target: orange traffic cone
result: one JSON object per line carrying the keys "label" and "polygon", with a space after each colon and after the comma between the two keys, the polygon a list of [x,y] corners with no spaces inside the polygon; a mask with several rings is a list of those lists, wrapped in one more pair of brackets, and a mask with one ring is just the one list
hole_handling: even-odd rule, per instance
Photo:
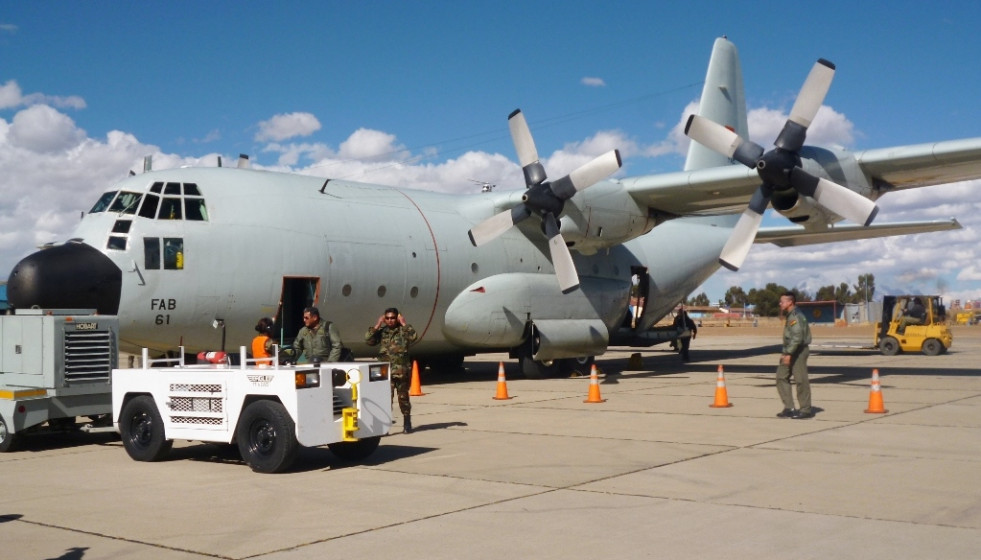
{"label": "orange traffic cone", "polygon": [[588,398],[582,402],[587,403],[600,403],[605,402],[605,399],[601,399],[597,368],[594,364],[591,369],[589,387]]}
{"label": "orange traffic cone", "polygon": [[507,400],[511,398],[508,394],[505,376],[505,371],[503,362],[499,362],[499,367],[496,397],[492,397],[496,400]]}
{"label": "orange traffic cone", "polygon": [[420,375],[417,361],[414,360],[412,365],[411,378],[409,393],[409,397],[422,396],[424,395],[421,389]]}
{"label": "orange traffic cone", "polygon": [[723,367],[720,363],[718,367],[718,374],[716,384],[715,398],[714,403],[709,407],[720,408],[725,408],[733,406],[728,401],[727,392],[725,382]]}
{"label": "orange traffic cone", "polygon": [[872,373],[872,377],[868,408],[863,412],[870,413],[887,413],[889,410],[884,409],[884,405],[879,378],[879,373],[877,369],[873,369]]}

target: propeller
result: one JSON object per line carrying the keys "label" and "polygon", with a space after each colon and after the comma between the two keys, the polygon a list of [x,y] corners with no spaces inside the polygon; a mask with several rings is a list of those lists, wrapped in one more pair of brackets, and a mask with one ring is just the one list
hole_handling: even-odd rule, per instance
{"label": "propeller", "polygon": [[612,150],[594,159],[558,180],[549,182],[540,160],[532,137],[523,113],[519,109],[509,114],[509,128],[522,169],[527,189],[519,205],[499,213],[478,224],[469,231],[469,237],[474,246],[479,247],[496,238],[518,223],[537,213],[541,217],[550,252],[551,259],[563,293],[571,292],[579,286],[579,280],[569,249],[561,235],[559,218],[566,200],[610,175],[621,167],[621,159],[618,150]]}
{"label": "propeller", "polygon": [[789,118],[774,143],[775,148],[768,151],[751,141],[742,138],[732,130],[699,115],[691,115],[686,125],[685,134],[694,140],[748,167],[756,169],[763,182],[753,195],[748,206],[739,219],[720,256],[720,264],[734,271],[740,268],[754,241],[765,211],[775,190],[792,188],[802,195],[813,197],[818,204],[850,221],[866,226],[872,222],[879,209],[874,202],[839,184],[811,174],[801,168],[799,152],[803,146],[808,128],[824,100],[834,75],[835,66],[827,60],[819,59],[812,68],[792,108]]}

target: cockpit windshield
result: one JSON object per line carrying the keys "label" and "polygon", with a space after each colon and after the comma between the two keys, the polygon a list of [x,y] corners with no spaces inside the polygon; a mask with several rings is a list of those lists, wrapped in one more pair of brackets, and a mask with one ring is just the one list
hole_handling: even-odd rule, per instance
{"label": "cockpit windshield", "polygon": [[108,211],[129,214],[135,214],[137,208],[142,198],[143,194],[125,191],[121,191],[111,205]]}
{"label": "cockpit windshield", "polygon": [[109,207],[110,204],[116,195],[118,191],[110,191],[103,194],[89,212],[90,213],[98,213],[106,211]]}

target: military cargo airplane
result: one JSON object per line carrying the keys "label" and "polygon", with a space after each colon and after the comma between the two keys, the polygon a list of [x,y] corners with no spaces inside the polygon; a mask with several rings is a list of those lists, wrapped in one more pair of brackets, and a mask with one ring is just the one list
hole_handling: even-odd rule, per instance
{"label": "military cargo airplane", "polygon": [[[651,327],[722,266],[738,268],[753,242],[792,246],[960,228],[956,220],[876,224],[874,201],[889,191],[981,177],[981,138],[855,152],[804,145],[807,129],[828,91],[835,66],[821,59],[810,73],[785,128],[769,152],[749,141],[741,68],[736,47],[724,37],[715,41],[698,112],[685,131],[693,138],[683,172],[608,179],[621,165],[616,150],[555,181],[548,179],[523,114],[516,110],[508,120],[527,189],[454,195],[235,167],[146,170],[113,184],[83,218],[69,240],[26,256],[11,272],[7,290],[12,306],[92,308],[119,316],[122,348],[172,351],[182,344],[188,353],[249,343],[258,317],[275,316],[283,343],[296,336],[303,306],[318,305],[357,355],[370,355],[362,334],[384,308],[397,306],[421,334],[413,355],[431,364],[461,364],[465,355],[508,350],[528,376],[544,376],[587,365],[610,345],[646,347],[666,339]],[[769,205],[791,222],[788,226],[760,228],[760,217]],[[632,296],[643,303],[627,321]]]}

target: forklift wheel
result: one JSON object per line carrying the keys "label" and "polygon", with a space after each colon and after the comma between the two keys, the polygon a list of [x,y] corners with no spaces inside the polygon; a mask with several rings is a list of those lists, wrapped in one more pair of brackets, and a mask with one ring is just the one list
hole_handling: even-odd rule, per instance
{"label": "forklift wheel", "polygon": [[892,337],[885,337],[880,343],[880,350],[884,356],[885,355],[890,356],[898,354],[900,350],[898,340]]}

